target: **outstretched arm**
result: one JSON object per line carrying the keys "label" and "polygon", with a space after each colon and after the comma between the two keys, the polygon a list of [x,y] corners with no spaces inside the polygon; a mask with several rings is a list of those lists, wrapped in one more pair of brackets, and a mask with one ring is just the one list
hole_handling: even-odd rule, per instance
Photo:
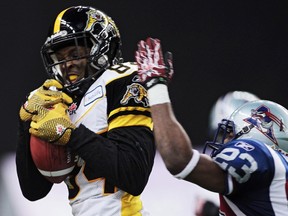
{"label": "outstretched arm", "polygon": [[190,139],[181,125],[177,120],[173,112],[172,108],[171,103],[160,104],[152,105],[151,108],[152,117],[154,125],[154,132],[157,146],[158,150],[161,154],[167,168],[171,173],[171,174],[175,175],[181,172],[191,158],[193,154],[191,143]]}
{"label": "outstretched arm", "polygon": [[193,150],[191,141],[185,130],[177,120],[173,111],[169,96],[167,84],[171,79],[173,75],[172,55],[170,53],[163,59],[160,41],[156,39],[149,38],[145,41],[140,41],[138,45],[138,50],[136,53],[136,60],[138,65],[139,71],[138,73],[142,82],[148,89],[148,96],[151,108],[152,117],[154,126],[154,134],[158,151],[159,151],[168,170],[176,177],[196,184],[209,190],[221,193],[225,191],[227,177],[223,170],[208,156],[200,153],[196,150]]}

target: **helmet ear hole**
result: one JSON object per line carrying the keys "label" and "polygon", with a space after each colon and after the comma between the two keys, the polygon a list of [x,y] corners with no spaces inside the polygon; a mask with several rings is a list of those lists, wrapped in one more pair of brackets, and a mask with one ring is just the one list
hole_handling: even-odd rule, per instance
{"label": "helmet ear hole", "polygon": [[101,66],[99,67],[103,67],[107,66],[108,62],[108,57],[105,55],[100,56],[97,60],[97,65]]}
{"label": "helmet ear hole", "polygon": [[107,55],[100,55],[102,56],[95,58],[97,57],[92,58],[91,65],[92,66],[97,69],[99,69],[105,67],[105,68],[109,67],[109,63]]}

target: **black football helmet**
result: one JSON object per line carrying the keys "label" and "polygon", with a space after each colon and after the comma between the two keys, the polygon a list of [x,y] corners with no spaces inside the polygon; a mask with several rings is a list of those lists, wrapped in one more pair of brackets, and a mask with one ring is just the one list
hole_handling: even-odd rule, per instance
{"label": "black football helmet", "polygon": [[[86,6],[74,6],[66,9],[59,13],[49,29],[47,40],[41,48],[41,54],[45,68],[50,78],[60,81],[68,92],[75,94],[79,91],[83,92],[83,88],[90,86],[93,80],[106,69],[112,65],[122,62],[121,45],[121,40],[119,31],[113,20],[103,12],[92,7]],[[86,58],[88,62],[87,70],[83,79],[73,83],[63,75],[60,69],[60,64],[65,64],[65,62],[79,59]],[[69,46],[83,46],[90,49],[90,53],[80,54],[73,56],[73,59],[65,60],[57,59],[55,52],[60,49]]]}

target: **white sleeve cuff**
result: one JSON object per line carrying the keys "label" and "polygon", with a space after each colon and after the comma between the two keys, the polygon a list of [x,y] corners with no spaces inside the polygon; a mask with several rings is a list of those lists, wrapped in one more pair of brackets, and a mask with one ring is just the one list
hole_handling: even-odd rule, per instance
{"label": "white sleeve cuff", "polygon": [[169,103],[170,101],[168,90],[168,89],[167,85],[163,84],[157,84],[149,89],[148,90],[148,97],[150,106],[158,104]]}
{"label": "white sleeve cuff", "polygon": [[200,158],[200,153],[196,150],[193,149],[193,154],[191,159],[184,169],[179,173],[173,176],[179,179],[183,179],[187,177],[194,169],[198,163]]}

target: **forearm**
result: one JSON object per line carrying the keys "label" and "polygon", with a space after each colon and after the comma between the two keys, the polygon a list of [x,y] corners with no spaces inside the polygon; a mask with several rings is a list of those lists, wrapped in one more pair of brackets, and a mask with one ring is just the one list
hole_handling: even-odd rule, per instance
{"label": "forearm", "polygon": [[71,139],[67,145],[86,162],[86,165],[93,174],[94,179],[95,178],[105,177],[113,185],[133,195],[139,195],[143,190],[147,183],[153,164],[155,152],[155,149],[153,137],[151,130],[145,127],[130,127],[118,129],[113,129],[113,131],[108,132],[108,136],[106,137],[96,134],[81,124],[72,134]]}
{"label": "forearm", "polygon": [[152,115],[154,126],[154,134],[156,142],[157,148],[161,155],[168,170],[173,174],[177,174],[182,171],[187,164],[190,160],[193,154],[191,141],[183,128],[176,119],[174,114],[170,103],[160,104],[151,106]]}
{"label": "forearm", "polygon": [[20,119],[19,123],[18,136],[18,141],[16,151],[16,160],[17,174],[20,186],[22,192],[24,197],[31,201],[37,200],[42,198],[48,194],[53,184],[46,180],[39,172],[35,166],[30,153],[30,148],[29,144],[30,140],[30,136],[28,131],[29,127],[29,122],[22,122]]}
{"label": "forearm", "polygon": [[[168,170],[176,177],[180,176],[185,179],[207,189],[217,192],[224,192],[225,190],[226,175],[216,163],[214,163],[210,157],[193,151],[192,144],[187,134],[181,125],[177,120],[174,114],[171,103],[164,103],[152,105],[151,108],[152,116],[154,124],[154,134],[158,151],[159,151]],[[212,178],[210,177],[218,176],[218,178]]]}

